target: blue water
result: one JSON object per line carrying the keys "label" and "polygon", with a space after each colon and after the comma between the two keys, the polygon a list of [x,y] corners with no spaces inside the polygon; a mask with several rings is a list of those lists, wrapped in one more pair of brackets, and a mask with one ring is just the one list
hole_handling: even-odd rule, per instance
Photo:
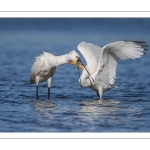
{"label": "blue water", "polygon": [[[30,76],[30,70],[36,56],[40,55],[43,50],[58,55],[64,54],[74,49],[77,50],[77,46],[82,40],[103,46],[108,43],[120,40],[139,40],[146,41],[148,46],[150,43],[150,18],[95,18],[42,18],[0,18],[0,104],[0,132],[149,132],[150,130],[150,51],[148,50],[146,55],[139,59],[134,60],[120,61],[117,70],[117,76],[115,84],[118,88],[104,93],[104,100],[99,101],[95,92],[88,88],[80,88],[78,81],[79,75],[76,67],[68,64],[58,67],[54,76],[53,76],[51,88],[51,99],[47,100],[47,83],[45,82],[39,84],[39,95],[40,99],[36,100],[35,95],[35,85],[28,84]],[[84,58],[82,57],[83,62],[85,63]]]}

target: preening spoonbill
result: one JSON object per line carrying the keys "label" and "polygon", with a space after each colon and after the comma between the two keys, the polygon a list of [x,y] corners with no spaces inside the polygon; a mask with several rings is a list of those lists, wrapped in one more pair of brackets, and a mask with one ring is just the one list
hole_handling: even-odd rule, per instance
{"label": "preening spoonbill", "polygon": [[[134,59],[139,58],[144,54],[145,54],[148,47],[145,42],[141,41],[116,41],[118,42],[113,42],[108,44],[103,47],[98,46],[91,43],[83,42],[80,43],[77,48],[81,53],[85,59],[88,66],[84,66],[82,63],[80,58],[78,62],[77,61],[77,65],[82,71],[82,73],[79,79],[79,82],[82,87],[89,87],[95,91],[98,95],[101,100],[102,98],[102,93],[116,87],[114,84],[116,76],[116,72],[117,64],[119,60]],[[89,71],[87,73],[86,69],[87,70]]]}
{"label": "preening spoonbill", "polygon": [[54,56],[53,54],[46,52],[42,52],[44,53],[37,57],[36,57],[33,65],[31,69],[30,82],[30,84],[36,84],[36,98],[38,98],[38,86],[39,82],[47,81],[48,87],[48,100],[50,97],[50,88],[52,77],[54,74],[56,70],[56,66],[57,67],[63,64],[67,63],[71,64],[76,65],[76,63],[79,58],[79,57],[78,53],[74,50],[73,50],[67,54],[62,55],[58,56]]}

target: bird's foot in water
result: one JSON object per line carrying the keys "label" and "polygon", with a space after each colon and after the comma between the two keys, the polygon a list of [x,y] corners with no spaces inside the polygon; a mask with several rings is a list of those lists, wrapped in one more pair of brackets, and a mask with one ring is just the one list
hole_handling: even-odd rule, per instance
{"label": "bird's foot in water", "polygon": [[36,97],[36,99],[39,99],[39,97]]}
{"label": "bird's foot in water", "polygon": [[98,92],[97,91],[98,99],[99,100],[103,100],[100,96]]}

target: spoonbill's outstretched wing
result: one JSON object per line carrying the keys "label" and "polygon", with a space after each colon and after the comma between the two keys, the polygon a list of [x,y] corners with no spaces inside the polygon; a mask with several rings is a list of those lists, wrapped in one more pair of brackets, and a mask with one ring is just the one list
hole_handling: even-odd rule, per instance
{"label": "spoonbill's outstretched wing", "polygon": [[96,72],[98,66],[101,50],[102,48],[99,46],[95,45],[91,43],[84,42],[80,42],[82,43],[79,43],[78,48],[77,46],[78,49],[81,53],[85,59],[87,64],[87,66],[89,70],[90,73],[92,74]]}
{"label": "spoonbill's outstretched wing", "polygon": [[148,46],[144,44],[146,44],[146,43],[142,41],[117,41],[119,42],[115,42],[108,44],[102,48],[101,53],[99,59],[99,63],[97,69],[96,73],[95,71],[95,76],[100,76],[100,77],[105,83],[109,85],[113,85],[115,80],[116,74],[116,69],[118,61],[118,60],[133,59],[139,58],[144,54],[147,49]]}

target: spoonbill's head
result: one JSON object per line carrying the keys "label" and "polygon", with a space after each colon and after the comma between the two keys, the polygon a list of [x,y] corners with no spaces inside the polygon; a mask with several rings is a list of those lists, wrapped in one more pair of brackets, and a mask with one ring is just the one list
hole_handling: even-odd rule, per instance
{"label": "spoonbill's head", "polygon": [[77,62],[79,61],[80,57],[78,53],[74,50],[72,50],[69,54],[69,64],[71,64],[77,66]]}
{"label": "spoonbill's head", "polygon": [[[72,50],[69,54],[69,64],[71,64],[76,66],[83,71],[84,68],[90,76],[91,76],[89,72],[83,64],[78,53],[74,50]],[[91,77],[93,81],[94,83],[94,79]]]}

